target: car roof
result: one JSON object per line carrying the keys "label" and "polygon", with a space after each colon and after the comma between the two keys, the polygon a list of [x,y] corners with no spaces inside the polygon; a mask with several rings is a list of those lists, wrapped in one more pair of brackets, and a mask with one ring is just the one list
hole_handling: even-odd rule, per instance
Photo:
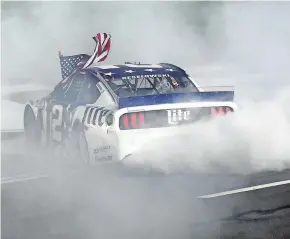
{"label": "car roof", "polygon": [[92,67],[88,68],[94,72],[104,73],[103,74],[110,76],[124,77],[129,75],[132,76],[137,75],[164,74],[168,74],[173,76],[186,74],[184,70],[174,65],[165,63],[161,63],[159,64],[135,64],[113,65],[106,65],[90,66]]}

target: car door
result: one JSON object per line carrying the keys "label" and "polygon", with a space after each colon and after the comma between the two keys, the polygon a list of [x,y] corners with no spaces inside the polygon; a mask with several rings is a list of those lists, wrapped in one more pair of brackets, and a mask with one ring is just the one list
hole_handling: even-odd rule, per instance
{"label": "car door", "polygon": [[108,134],[107,127],[105,120],[106,116],[111,113],[110,107],[114,102],[111,95],[98,77],[87,72],[86,76],[86,80],[84,84],[81,92],[78,99],[78,104],[81,105],[85,104],[87,108],[84,114],[84,124],[89,124],[93,127],[90,127],[86,134],[88,145],[96,161],[111,160],[115,150]]}
{"label": "car door", "polygon": [[81,73],[83,77],[83,82],[82,87],[79,93],[76,101],[78,105],[91,105],[95,104],[98,100],[101,94],[100,90],[98,89],[97,84],[99,80],[94,76],[93,76],[88,72],[85,71]]}
{"label": "car door", "polygon": [[55,89],[51,94],[47,102],[47,106],[45,111],[45,115],[44,130],[46,141],[48,145],[63,144],[66,139],[68,135],[68,131],[70,119],[70,112],[79,105],[78,104],[77,100],[85,80],[85,76],[83,72],[77,72],[70,77],[65,81],[60,82]]}
{"label": "car door", "polygon": [[80,106],[84,106],[84,112],[82,115],[82,123],[85,125],[89,125],[93,126],[94,125],[96,126],[96,130],[98,130],[100,125],[99,122],[101,114],[101,113],[104,109],[103,105],[99,104],[100,98],[103,92],[100,91],[99,87],[97,87],[99,80],[97,77],[92,75],[88,72],[87,72],[83,75],[85,76],[85,80],[77,100],[77,104]]}

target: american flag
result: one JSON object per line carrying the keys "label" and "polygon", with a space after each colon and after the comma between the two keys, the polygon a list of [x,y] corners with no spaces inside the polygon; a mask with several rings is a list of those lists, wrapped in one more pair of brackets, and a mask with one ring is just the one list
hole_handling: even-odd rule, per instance
{"label": "american flag", "polygon": [[89,56],[85,54],[82,54],[70,56],[64,56],[59,53],[61,69],[62,79],[64,79],[70,75],[77,67],[80,62],[81,62],[85,63],[89,58]]}
{"label": "american flag", "polygon": [[97,35],[93,37],[93,39],[96,43],[96,47],[95,47],[93,55],[90,58],[86,63],[84,66],[84,68],[88,67],[94,63],[100,62],[104,61],[107,57],[110,51],[111,45],[111,35],[106,33],[98,33]]}
{"label": "american flag", "polygon": [[82,68],[86,68],[90,66],[94,63],[100,62],[104,61],[107,57],[110,51],[111,43],[111,35],[106,33],[98,33],[97,35],[93,37],[93,39],[96,43],[95,50],[94,48],[94,53],[90,56],[85,54],[81,54],[70,56],[63,56],[59,50],[59,54],[60,60],[62,78],[64,79],[71,75],[76,68],[81,64],[79,63],[83,63]]}

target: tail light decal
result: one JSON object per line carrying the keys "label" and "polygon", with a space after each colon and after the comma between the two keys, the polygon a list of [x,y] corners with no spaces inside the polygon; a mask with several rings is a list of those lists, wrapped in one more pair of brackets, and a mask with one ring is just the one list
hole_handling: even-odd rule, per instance
{"label": "tail light decal", "polygon": [[137,113],[132,113],[130,116],[130,124],[133,129],[137,128],[137,116],[136,118]]}
{"label": "tail light decal", "polygon": [[224,115],[225,113],[223,107],[219,107],[218,114],[219,115]]}
{"label": "tail light decal", "polygon": [[128,115],[126,114],[122,116],[122,122],[125,129],[128,129],[129,128]]}
{"label": "tail light decal", "polygon": [[227,106],[225,107],[212,107],[211,110],[211,116],[214,116],[212,117],[219,115],[225,115],[225,114],[233,112],[233,109],[231,107],[227,107]]}
{"label": "tail light decal", "polygon": [[213,116],[217,116],[218,114],[217,110],[215,109],[217,108],[212,107],[211,110],[211,115]]}
{"label": "tail light decal", "polygon": [[226,107],[226,113],[230,113],[234,111],[229,107]]}
{"label": "tail light decal", "polygon": [[145,123],[144,114],[142,111],[140,114],[139,112],[139,125],[142,129],[143,128]]}
{"label": "tail light decal", "polygon": [[144,113],[142,112],[135,112],[133,113],[128,113],[121,116],[120,123],[120,129],[134,129],[143,128],[145,124],[145,120]]}

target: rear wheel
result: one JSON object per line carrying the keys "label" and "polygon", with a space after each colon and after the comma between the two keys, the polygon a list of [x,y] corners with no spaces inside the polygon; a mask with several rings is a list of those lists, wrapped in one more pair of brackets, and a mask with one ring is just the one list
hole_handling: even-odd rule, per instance
{"label": "rear wheel", "polygon": [[26,107],[24,115],[24,131],[26,142],[29,146],[31,146],[35,148],[39,146],[41,142],[41,126],[39,118],[36,118],[34,113],[30,106]]}
{"label": "rear wheel", "polygon": [[79,162],[80,161],[86,164],[90,164],[90,158],[87,140],[85,134],[83,127],[81,127],[80,125],[75,127],[72,133],[72,145],[71,143],[73,154],[73,158],[77,161]]}

